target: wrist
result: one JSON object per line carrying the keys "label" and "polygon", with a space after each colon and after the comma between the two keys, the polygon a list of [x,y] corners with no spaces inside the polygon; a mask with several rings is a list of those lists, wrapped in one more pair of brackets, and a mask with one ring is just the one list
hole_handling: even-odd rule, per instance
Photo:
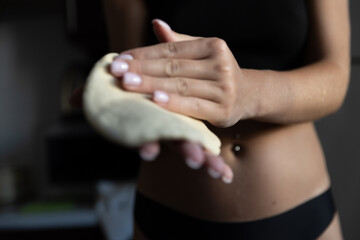
{"label": "wrist", "polygon": [[266,121],[275,117],[282,112],[287,111],[291,103],[291,87],[289,82],[276,71],[269,70],[242,69],[242,72],[240,82],[240,98],[241,104],[239,104],[241,120],[252,119]]}
{"label": "wrist", "polygon": [[259,90],[255,100],[256,104],[256,110],[253,119],[261,121],[272,122],[283,122],[287,116],[291,116],[291,111],[294,100],[293,87],[290,79],[286,76],[285,72],[281,72],[272,70],[256,70],[257,87]]}
{"label": "wrist", "polygon": [[236,105],[238,117],[238,120],[254,119],[266,113],[264,110],[266,103],[263,98],[264,86],[265,80],[264,81],[265,74],[263,75],[260,70],[246,69],[241,69],[238,80],[239,86],[238,91],[238,101]]}

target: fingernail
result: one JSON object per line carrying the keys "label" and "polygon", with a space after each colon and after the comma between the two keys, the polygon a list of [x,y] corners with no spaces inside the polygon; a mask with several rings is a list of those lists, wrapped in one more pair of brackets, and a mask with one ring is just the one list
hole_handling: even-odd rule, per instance
{"label": "fingernail", "polygon": [[153,98],[155,102],[163,103],[167,103],[169,100],[169,95],[166,93],[162,91],[156,90],[154,93],[154,94]]}
{"label": "fingernail", "polygon": [[233,180],[233,178],[234,174],[229,165],[225,165],[224,174],[222,177],[223,182],[228,183],[226,184],[230,184]]}
{"label": "fingernail", "polygon": [[128,54],[122,54],[118,55],[115,59],[132,60],[134,59],[132,55]]}
{"label": "fingernail", "polygon": [[167,23],[162,20],[158,19],[154,19],[152,22],[154,23],[155,22],[159,23],[161,26],[169,30],[171,30],[171,28]]}
{"label": "fingernail", "polygon": [[145,151],[140,151],[139,154],[142,159],[146,161],[152,161],[156,159],[157,155],[157,154],[150,153]]}
{"label": "fingernail", "polygon": [[133,73],[128,72],[124,73],[123,79],[123,83],[126,85],[135,86],[139,86],[141,84],[142,80],[139,75],[138,75],[134,73]]}
{"label": "fingernail", "polygon": [[116,60],[118,61],[113,61],[111,65],[111,71],[114,75],[119,76],[123,75],[127,70],[128,72],[129,67],[128,63],[127,63],[123,61],[120,61]]}
{"label": "fingernail", "polygon": [[190,158],[188,158],[185,160],[187,165],[191,168],[193,169],[197,169],[201,168],[202,164],[201,162],[197,162]]}
{"label": "fingernail", "polygon": [[223,182],[227,183],[228,184],[232,183],[232,179],[226,178],[224,175],[222,178]]}
{"label": "fingernail", "polygon": [[211,168],[208,168],[208,172],[211,177],[216,178],[218,178],[222,175],[220,173]]}

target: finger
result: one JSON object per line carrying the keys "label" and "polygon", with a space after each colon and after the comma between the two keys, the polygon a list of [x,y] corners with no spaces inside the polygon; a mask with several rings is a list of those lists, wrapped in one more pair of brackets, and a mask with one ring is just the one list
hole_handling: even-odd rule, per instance
{"label": "finger", "polygon": [[181,154],[185,157],[185,161],[188,166],[193,169],[200,169],[203,164],[205,160],[205,157],[204,152],[202,148],[199,144],[192,142],[187,141],[183,141],[181,142],[180,143],[180,150]]}
{"label": "finger", "polygon": [[216,65],[214,61],[208,60],[200,60],[178,59],[150,59],[136,60],[126,61],[117,57],[111,64],[110,73],[117,77],[121,76],[126,72],[134,72],[138,74],[142,74],[151,76],[162,77],[183,77],[201,79],[216,80],[218,76],[216,69]]}
{"label": "finger", "polygon": [[206,151],[205,156],[205,164],[208,169],[208,173],[211,177],[216,178],[221,178],[225,183],[229,184],[232,182],[233,178],[233,172],[229,166],[225,162],[221,156],[216,156]]}
{"label": "finger", "polygon": [[222,180],[226,183],[230,184],[233,180],[233,176],[234,176],[233,172],[230,167],[226,164],[225,165],[223,173]]}
{"label": "finger", "polygon": [[153,95],[153,101],[167,110],[181,114],[195,118],[208,121],[216,126],[218,122],[221,123],[222,116],[216,113],[222,112],[222,107],[217,103],[207,100],[194,97],[185,97],[174,94],[169,94],[165,92],[161,91],[155,91]]}
{"label": "finger", "polygon": [[155,34],[159,41],[160,42],[165,42],[184,41],[197,39],[200,37],[195,37],[183,34],[180,34],[173,31],[167,23],[162,20],[158,19],[154,19],[152,22],[153,26],[153,30]]}
{"label": "finger", "polygon": [[225,168],[225,164],[221,157],[220,156],[216,156],[210,153],[206,152],[205,154],[206,158],[206,165],[209,175],[214,178],[220,178],[223,174]]}
{"label": "finger", "polygon": [[150,46],[138,48],[121,53],[124,54],[129,54],[136,59],[147,59],[168,58],[191,59],[200,59],[208,57],[212,54],[211,47],[209,47],[209,40],[204,38],[194,40],[175,42],[168,42]]}
{"label": "finger", "polygon": [[207,80],[201,80],[186,78],[179,77],[173,78],[161,78],[146,76],[140,76],[136,74],[132,73],[125,73],[121,81],[122,87],[127,90],[130,91],[142,93],[147,93],[151,94],[158,90],[172,94],[177,95],[189,97],[194,97],[204,99],[215,102],[220,102],[222,98],[222,94],[223,90],[220,88],[216,82]]}
{"label": "finger", "polygon": [[177,41],[169,25],[165,22],[159,19],[154,19],[152,22],[153,26],[153,30],[159,42],[170,42]]}
{"label": "finger", "polygon": [[160,152],[160,144],[157,142],[149,142],[140,147],[139,154],[142,159],[146,161],[151,161],[155,160],[158,155]]}

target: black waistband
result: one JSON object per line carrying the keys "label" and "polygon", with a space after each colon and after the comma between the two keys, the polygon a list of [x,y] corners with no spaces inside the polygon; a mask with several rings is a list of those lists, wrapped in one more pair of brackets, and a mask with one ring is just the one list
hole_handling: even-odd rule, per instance
{"label": "black waistband", "polygon": [[335,207],[332,195],[330,189],[322,194],[290,210],[278,215],[260,220],[245,222],[218,222],[199,219],[183,214],[156,202],[137,192],[134,213],[135,221],[146,237],[152,240],[160,240],[164,239],[168,240],[185,239],[225,239],[229,240],[234,239],[259,240],[263,239],[290,240],[298,240],[316,239],[327,227],[333,218],[335,211]]}

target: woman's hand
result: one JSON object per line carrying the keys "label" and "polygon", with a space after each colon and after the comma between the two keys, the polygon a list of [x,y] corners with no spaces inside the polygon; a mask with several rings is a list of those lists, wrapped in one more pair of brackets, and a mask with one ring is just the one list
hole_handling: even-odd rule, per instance
{"label": "woman's hand", "polygon": [[[215,107],[222,108],[222,106],[216,106],[216,99],[220,99],[220,95],[228,93],[234,96],[234,91],[232,91],[232,86],[221,85],[215,82],[220,78],[229,78],[234,79],[234,72],[230,70],[240,70],[231,53],[225,45],[221,45],[224,41],[217,39],[212,39],[210,42],[202,44],[207,53],[195,52],[195,57],[191,58],[197,64],[202,66],[192,69],[193,63],[185,66],[190,75],[186,78],[180,75],[185,72],[178,71],[177,75],[173,75],[172,71],[175,66],[162,66],[172,64],[177,56],[173,55],[168,57],[170,62],[166,62],[166,55],[161,57],[158,53],[171,54],[172,48],[166,49],[166,46],[173,46],[164,44],[165,49],[159,50],[157,45],[154,50],[149,47],[143,51],[140,49],[132,50],[122,54],[114,61],[110,70],[113,75],[122,79],[123,86],[125,90],[147,93],[154,93],[154,100],[164,107],[172,111],[176,111],[175,106],[182,106],[182,101],[187,98],[187,106],[191,106],[192,101],[204,102],[207,108]],[[186,164],[193,169],[198,169],[205,166],[212,177],[217,178],[221,177],[224,182],[231,183],[233,176],[233,172],[220,156],[213,155],[204,149],[198,144],[185,141],[171,141],[169,145],[177,152],[184,156]],[[177,33],[171,30],[167,24],[160,20],[153,20],[154,31],[160,42],[179,42],[184,41],[205,40],[198,37],[194,37]],[[151,161],[155,159],[160,151],[160,144],[156,142],[144,144],[140,149],[140,156],[145,160]],[[218,56],[210,56],[206,62],[202,56],[211,55],[211,46],[217,49],[216,44],[220,44],[220,48],[226,47],[226,57]],[[185,51],[184,59],[180,61],[186,61],[186,54],[191,53],[197,46],[192,43],[188,42]],[[190,112],[181,112],[179,108],[177,112],[194,117],[202,119],[207,119],[199,115],[195,115]],[[208,64],[215,65],[209,67],[219,68],[212,72],[208,72]],[[198,109],[183,108],[196,114]],[[206,91],[211,91],[207,94],[208,98],[200,99]],[[215,63],[220,59],[224,59],[224,64],[219,64]],[[196,84],[197,89],[188,89],[193,87],[192,81]],[[225,124],[219,121],[218,126],[225,126],[230,123]],[[232,64],[236,64],[230,69],[223,69]],[[169,93],[171,93],[171,101],[160,101],[170,99]],[[214,111],[215,117],[220,114]],[[215,125],[215,121],[208,120],[211,122]],[[216,74],[217,78],[210,75]],[[188,95],[192,92],[196,95]],[[225,91],[230,89],[231,93]],[[176,85],[169,85],[174,82]],[[219,53],[223,50],[219,48]],[[223,74],[218,74],[223,70]],[[195,70],[194,74],[191,70]]]}
{"label": "woman's hand", "polygon": [[[202,148],[199,144],[191,142],[185,141],[168,141],[167,146],[171,147],[175,153],[181,154],[185,159],[185,163],[192,169],[198,169],[203,166],[207,168],[210,176],[214,178],[221,178],[226,183],[231,183],[233,178],[233,173],[231,169],[224,161],[222,157],[214,155]],[[147,143],[140,147],[139,154],[142,159],[146,161],[153,161],[159,155],[160,151],[160,144],[157,142],[151,142]],[[72,107],[77,108],[82,108],[82,99],[84,88],[83,84],[75,90],[69,99],[69,103]]]}
{"label": "woman's hand", "polygon": [[217,127],[229,127],[237,123],[240,119],[249,117],[253,103],[247,99],[252,95],[247,90],[248,83],[231,52],[224,41],[218,38],[205,38],[189,37],[175,33],[163,25],[157,27],[154,22],[154,29],[160,40],[175,40],[180,37],[182,41],[161,43],[157,45],[130,50],[123,53],[114,61],[111,67],[111,73],[121,80],[122,86],[125,90],[143,93],[153,94],[153,100],[158,104],[171,111],[206,121]]}
{"label": "woman's hand", "polygon": [[[186,164],[193,169],[198,169],[203,166],[207,168],[209,175],[215,178],[221,178],[226,183],[231,183],[233,178],[233,173],[231,169],[224,161],[221,156],[216,156],[207,151],[198,144],[196,143],[185,141],[169,141],[167,145],[171,147],[174,151],[184,156]],[[135,83],[139,80],[139,74],[129,73],[130,65],[135,63],[133,55],[129,52],[125,54],[120,55],[111,67],[111,73],[115,76],[122,78],[124,84],[124,88],[131,91],[144,92],[152,93],[151,88],[145,89],[147,88],[133,88],[124,83],[128,81]],[[159,20],[153,20],[154,31],[160,42],[169,41],[188,41],[200,39],[200,38],[180,34],[173,32],[167,24]],[[157,142],[151,142],[140,147],[139,152],[142,159],[149,161],[154,160],[160,152],[160,144]],[[83,86],[76,90],[70,98],[70,104],[75,107],[81,108],[82,101]],[[153,87],[155,87],[156,82],[160,78],[153,77],[148,79],[153,81]],[[163,92],[157,92],[160,96],[165,93],[168,89],[164,88],[160,88]],[[218,84],[213,80],[207,80],[213,87]],[[170,110],[172,105],[162,103],[162,105]],[[160,79],[162,80],[171,80],[171,76],[167,76],[166,79]],[[148,62],[147,68],[151,68],[151,62]],[[217,95],[221,94],[221,91],[217,90]],[[207,90],[199,88],[200,92]],[[216,88],[212,87],[213,91],[216,91]],[[196,80],[201,82],[201,78]],[[204,99],[203,101],[212,101]],[[154,54],[154,50],[152,50],[152,54]],[[138,61],[139,65],[142,61]],[[181,101],[180,97],[177,101]],[[139,52],[139,49],[134,51]],[[174,99],[171,100],[174,104]],[[129,77],[133,79],[128,80]],[[167,82],[162,81],[163,84]],[[172,92],[173,95],[177,93]],[[219,41],[216,38],[215,41]],[[222,67],[220,65],[216,67]],[[174,77],[178,79],[180,77]],[[215,102],[210,104],[215,104]]]}
{"label": "woman's hand", "polygon": [[[185,163],[192,169],[199,169],[203,167],[207,168],[209,175],[214,178],[220,178],[226,183],[231,183],[233,178],[233,173],[230,167],[226,164],[221,156],[216,156],[207,151],[199,145],[199,144],[187,141],[168,141],[166,145],[172,149],[175,154],[177,153],[181,155],[185,158]],[[153,161],[157,156],[160,152],[160,144],[157,142],[152,142],[142,145],[139,151],[141,158],[146,161]]]}

